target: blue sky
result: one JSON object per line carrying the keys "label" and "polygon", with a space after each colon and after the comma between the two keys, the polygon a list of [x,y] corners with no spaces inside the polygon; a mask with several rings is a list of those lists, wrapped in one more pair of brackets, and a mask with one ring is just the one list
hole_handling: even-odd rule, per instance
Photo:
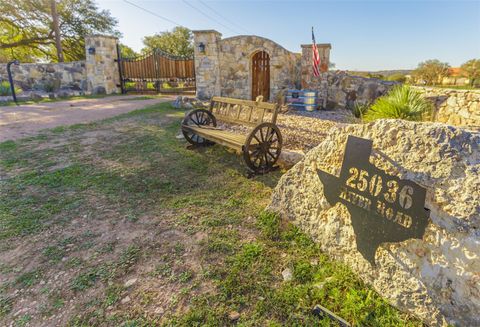
{"label": "blue sky", "polygon": [[[336,1],[226,1],[191,0],[158,1],[128,0],[142,7],[192,29],[214,29],[220,32],[226,37],[242,34],[253,34],[269,38],[291,51],[300,52],[300,44],[311,43],[310,28],[314,26],[317,43],[332,43],[331,61],[335,63],[337,69],[362,70],[407,69],[415,68],[420,61],[436,58],[457,67],[470,58],[480,58],[480,0],[466,1]],[[122,42],[137,50],[142,49],[142,40],[144,36],[171,29],[176,25],[143,11],[123,1],[98,0],[99,7],[109,10],[119,21],[119,28],[123,35]],[[190,6],[196,7],[211,18],[206,17]]]}

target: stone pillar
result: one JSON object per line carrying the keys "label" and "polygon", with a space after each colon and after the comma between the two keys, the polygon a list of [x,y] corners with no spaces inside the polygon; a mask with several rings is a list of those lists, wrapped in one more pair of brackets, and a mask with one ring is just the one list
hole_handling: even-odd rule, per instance
{"label": "stone pillar", "polygon": [[[309,88],[311,84],[313,75],[312,68],[312,61],[313,63],[312,54],[312,44],[305,44],[301,46],[302,50],[301,69],[301,78],[302,88]],[[317,44],[321,62],[320,67],[320,71],[324,72],[328,71],[330,55],[331,44],[327,43],[325,44]]]}
{"label": "stone pillar", "polygon": [[[198,98],[203,99],[209,98],[213,96],[220,96],[220,91],[219,42],[221,39],[221,34],[214,30],[199,30],[193,31],[194,37],[194,53],[196,85],[196,94]],[[204,52],[200,49],[203,44],[204,48]]]}
{"label": "stone pillar", "polygon": [[117,59],[117,53],[116,46],[118,42],[117,38],[112,36],[98,35],[93,35],[85,37],[87,87],[87,92],[94,94],[105,94],[120,93],[120,89],[118,86],[120,83],[118,64],[115,60]]}
{"label": "stone pillar", "polygon": [[327,71],[328,71],[331,44],[317,44],[320,57],[320,70],[321,72],[320,77],[313,76],[312,63],[313,63],[312,44],[305,45],[301,45],[302,50],[301,67],[301,83],[302,89],[313,89],[317,91],[318,100],[319,106],[326,109],[328,102],[332,96],[331,92],[329,92],[329,83]]}

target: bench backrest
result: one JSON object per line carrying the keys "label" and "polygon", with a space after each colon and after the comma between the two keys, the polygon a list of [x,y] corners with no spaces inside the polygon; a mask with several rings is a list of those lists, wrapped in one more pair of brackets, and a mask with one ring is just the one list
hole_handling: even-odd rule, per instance
{"label": "bench backrest", "polygon": [[254,127],[263,122],[271,122],[275,125],[278,112],[278,105],[276,104],[258,101],[253,101],[222,97],[212,97],[210,105],[210,110],[218,120],[230,123],[243,124],[249,126]]}

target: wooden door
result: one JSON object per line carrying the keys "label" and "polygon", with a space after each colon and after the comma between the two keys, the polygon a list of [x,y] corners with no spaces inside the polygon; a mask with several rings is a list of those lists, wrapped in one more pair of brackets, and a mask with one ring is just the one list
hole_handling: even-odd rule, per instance
{"label": "wooden door", "polygon": [[270,93],[270,70],[269,55],[265,51],[261,51],[254,54],[252,58],[252,100],[255,100],[257,96],[262,95],[264,101],[268,101]]}

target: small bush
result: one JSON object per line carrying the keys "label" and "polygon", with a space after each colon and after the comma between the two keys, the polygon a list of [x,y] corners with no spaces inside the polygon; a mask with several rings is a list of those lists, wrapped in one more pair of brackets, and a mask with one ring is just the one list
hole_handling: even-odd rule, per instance
{"label": "small bush", "polygon": [[1,82],[0,83],[0,96],[7,96],[11,94],[10,86],[9,82],[3,81]]}
{"label": "small bush", "polygon": [[389,76],[387,78],[388,81],[393,81],[403,83],[407,82],[406,81],[406,77],[405,75],[400,73],[396,73]]}
{"label": "small bush", "polygon": [[398,119],[403,119],[413,121],[419,121],[426,118],[431,112],[432,108],[432,104],[417,91],[406,85],[401,86],[396,86],[385,96],[378,98],[375,102],[364,115],[364,120],[369,121],[373,121],[377,119],[391,118]]}
{"label": "small bush", "polygon": [[[0,84],[0,96],[9,96],[11,95],[11,91],[10,84],[8,81],[1,81]],[[16,94],[22,93],[20,92],[22,91],[20,88],[16,87],[15,86],[15,90]]]}
{"label": "small bush", "polygon": [[355,105],[352,110],[353,115],[357,118],[363,119],[364,114],[367,112],[370,106],[370,104],[367,104],[355,103]]}

